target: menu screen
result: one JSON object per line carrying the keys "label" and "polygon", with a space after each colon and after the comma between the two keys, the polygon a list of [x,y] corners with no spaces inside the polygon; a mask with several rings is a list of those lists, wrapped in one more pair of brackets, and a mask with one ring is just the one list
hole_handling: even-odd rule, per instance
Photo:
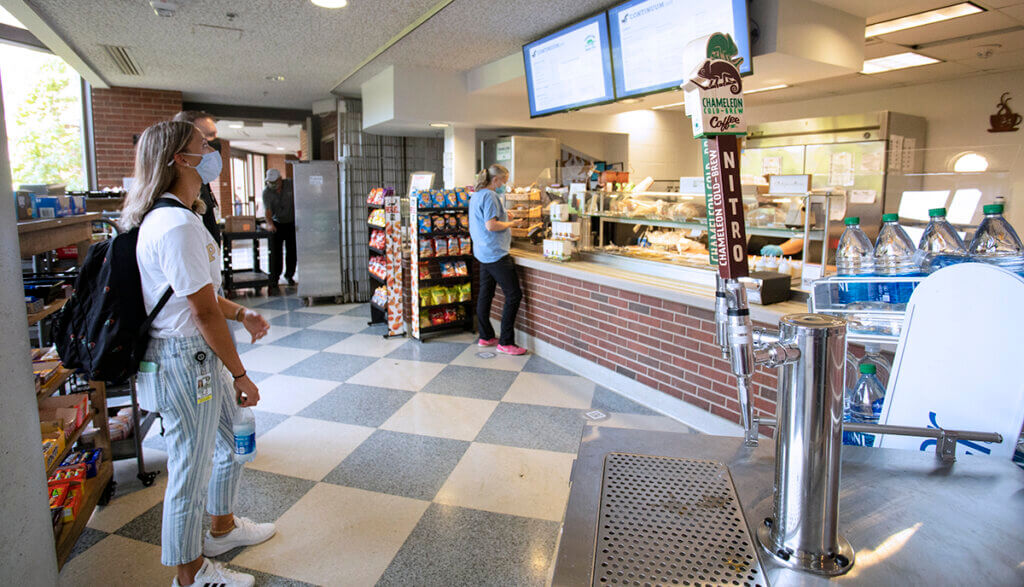
{"label": "menu screen", "polygon": [[607,19],[606,14],[602,13],[523,47],[524,58],[531,117],[535,117],[611,101],[614,99]]}
{"label": "menu screen", "polygon": [[608,14],[615,79],[615,94],[618,99],[645,94],[678,87],[689,72],[684,71],[683,55],[686,44],[703,36],[718,32],[731,34],[743,59],[739,69],[742,75],[752,74],[746,0],[632,0],[609,10]]}

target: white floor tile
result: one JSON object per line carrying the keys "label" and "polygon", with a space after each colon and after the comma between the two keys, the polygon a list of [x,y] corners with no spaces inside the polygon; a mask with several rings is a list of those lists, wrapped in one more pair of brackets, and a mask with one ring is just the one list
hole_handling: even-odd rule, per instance
{"label": "white floor tile", "polygon": [[469,448],[433,501],[438,503],[520,516],[539,518],[554,521],[562,520],[569,492],[569,478],[574,454],[474,443]]}
{"label": "white floor tile", "polygon": [[268,321],[274,318],[288,313],[286,310],[278,310],[266,308],[254,307],[256,308],[251,308],[261,315]]}
{"label": "white floor tile", "polygon": [[[464,366],[505,370],[512,371],[521,371],[530,357],[529,354],[518,356],[512,356],[503,354],[496,351],[494,347],[479,347],[475,345],[470,347],[455,359],[451,364]],[[478,353],[492,353],[496,356],[489,358],[482,358],[477,356]]]}
{"label": "white floor tile", "polygon": [[322,330],[337,332],[356,333],[366,329],[369,321],[369,316],[340,315],[336,315],[310,326],[311,329]]}
{"label": "white floor tile", "polygon": [[366,368],[349,379],[347,383],[412,391],[419,391],[445,368],[444,364],[383,358]]}
{"label": "white floor tile", "polygon": [[383,357],[405,344],[407,340],[401,337],[391,338],[385,338],[379,335],[363,334],[354,334],[325,349],[325,352],[376,357]]}
{"label": "white floor tile", "polygon": [[372,428],[298,417],[293,416],[262,435],[257,442],[257,458],[247,466],[252,468],[278,474],[320,481],[373,432]]}
{"label": "white floor tile", "polygon": [[427,345],[431,341],[454,343],[476,343],[479,339],[476,333],[470,332],[462,331],[449,334],[440,334],[431,336],[427,343]]}
{"label": "white floor tile", "polygon": [[[265,336],[255,343],[259,345],[266,345],[271,344],[279,339],[284,338],[301,330],[302,328],[285,326],[271,325],[270,329]],[[241,338],[235,338],[240,342],[251,343],[251,336],[243,329]]]}
{"label": "white floor tile", "polygon": [[429,502],[321,483],[317,485],[276,521],[277,535],[267,542],[244,551],[231,562],[240,566],[320,585],[373,585],[381,576],[429,506]]}
{"label": "white floor tile", "polygon": [[259,346],[240,355],[241,360],[246,368],[257,372],[268,373],[277,373],[284,370],[301,361],[314,355],[315,351],[267,345]]}
{"label": "white floor tile", "polygon": [[163,566],[160,561],[161,550],[158,546],[115,535],[110,535],[72,560],[63,568],[59,578],[59,585],[71,587],[99,585],[123,586],[136,585],[170,585],[174,577],[174,569]]}
{"label": "white floor tile", "polygon": [[298,308],[296,311],[300,312],[327,315],[335,315],[343,313],[361,305],[357,303],[353,303],[351,304],[318,304],[308,307]]}
{"label": "white floor tile", "polygon": [[592,403],[595,386],[593,382],[578,376],[552,375],[527,372],[521,372],[517,377],[502,400],[506,402],[531,404],[578,409],[589,409]]}
{"label": "white floor tile", "polygon": [[270,377],[258,383],[260,394],[260,400],[257,409],[276,413],[293,415],[299,412],[338,386],[339,382],[325,380],[283,375],[278,374]]}
{"label": "white floor tile", "polygon": [[494,401],[440,395],[425,393],[418,393],[384,423],[381,428],[394,431],[468,441],[474,440],[498,404]]}

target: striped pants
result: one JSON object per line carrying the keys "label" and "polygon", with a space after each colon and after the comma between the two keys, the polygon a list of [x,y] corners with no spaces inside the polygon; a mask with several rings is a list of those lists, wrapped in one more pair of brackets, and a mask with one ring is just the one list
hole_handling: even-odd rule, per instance
{"label": "striped pants", "polygon": [[[152,340],[147,350],[146,360],[159,364],[156,381],[156,405],[163,419],[168,456],[168,482],[163,505],[162,532],[162,564],[172,566],[188,563],[200,557],[202,548],[204,508],[212,515],[231,515],[241,476],[242,464],[233,461],[234,441],[232,423],[238,409],[232,384],[222,364],[201,336]],[[197,379],[206,374],[211,375],[212,397],[202,403],[197,402]],[[206,354],[203,361],[196,360],[200,353]]]}

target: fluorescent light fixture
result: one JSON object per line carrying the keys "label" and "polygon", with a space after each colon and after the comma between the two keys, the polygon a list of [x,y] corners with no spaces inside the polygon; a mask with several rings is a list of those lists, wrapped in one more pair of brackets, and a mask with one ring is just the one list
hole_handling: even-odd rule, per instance
{"label": "fluorescent light fixture", "polygon": [[276,150],[280,151],[284,151],[285,149],[285,147],[278,146],[277,148],[276,146]]}
{"label": "fluorescent light fixture", "polygon": [[429,123],[429,126],[435,128],[446,128],[450,126],[448,123],[439,122],[435,122],[433,123]]}
{"label": "fluorescent light fixture", "polygon": [[654,106],[650,108],[653,110],[657,110],[670,108],[678,106],[681,106],[685,104],[685,102],[677,102],[673,103],[664,105]]}
{"label": "fluorescent light fixture", "polygon": [[265,77],[268,81],[281,82],[285,81],[285,77],[282,75],[270,75]]}
{"label": "fluorescent light fixture", "polygon": [[331,9],[338,8],[342,8],[347,6],[348,2],[347,0],[311,0],[314,5],[322,7]]}
{"label": "fluorescent light fixture", "polygon": [[860,73],[865,74],[873,74],[914,67],[937,63],[941,61],[936,59],[912,52],[906,52],[888,56],[866,60]]}
{"label": "fluorescent light fixture", "polygon": [[869,25],[865,28],[865,37],[869,38],[935,23],[985,11],[986,10],[970,2],[963,2],[950,6]]}
{"label": "fluorescent light fixture", "polygon": [[235,129],[239,129],[244,128],[244,124],[240,122],[235,122],[237,123],[231,123],[229,124],[229,128]]}
{"label": "fluorescent light fixture", "polygon": [[790,87],[788,84],[779,84],[775,85],[751,90],[746,90],[743,92],[745,95],[782,89]]}

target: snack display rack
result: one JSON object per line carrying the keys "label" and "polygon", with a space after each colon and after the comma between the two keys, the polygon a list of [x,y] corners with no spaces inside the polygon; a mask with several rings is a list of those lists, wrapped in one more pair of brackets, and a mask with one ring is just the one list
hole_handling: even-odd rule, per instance
{"label": "snack display rack", "polygon": [[469,192],[463,189],[453,190],[424,190],[412,192],[409,199],[410,211],[411,272],[410,279],[411,335],[420,341],[427,335],[455,329],[472,329],[476,292],[473,285],[474,261],[468,226],[468,212]]}
{"label": "snack display rack", "polygon": [[370,316],[370,325],[387,322],[388,311],[385,303],[381,303],[381,296],[377,293],[382,290],[385,301],[388,296],[388,268],[386,248],[388,243],[386,235],[388,226],[384,203],[386,197],[394,194],[393,188],[374,188],[367,197],[369,236],[369,261],[368,270],[374,291],[371,301]]}

